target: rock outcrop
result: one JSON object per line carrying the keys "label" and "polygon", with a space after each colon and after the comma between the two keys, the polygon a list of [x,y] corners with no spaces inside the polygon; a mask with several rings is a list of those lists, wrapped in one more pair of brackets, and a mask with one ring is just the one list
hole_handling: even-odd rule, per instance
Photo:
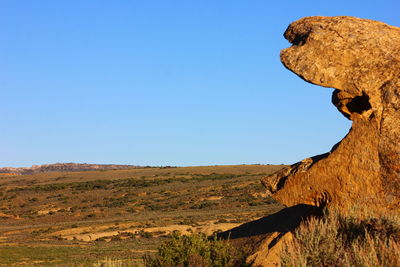
{"label": "rock outcrop", "polygon": [[398,208],[400,203],[400,29],[380,22],[364,19],[340,16],[341,17],[306,17],[291,24],[283,35],[293,45],[281,51],[281,62],[290,70],[306,81],[320,86],[334,88],[332,102],[344,116],[353,122],[351,129],[345,138],[333,147],[331,151],[325,154],[306,159],[263,179],[263,183],[275,199],[288,206],[303,204],[322,206],[329,204],[337,206],[341,210],[348,210],[355,205],[365,205],[370,208]]}
{"label": "rock outcrop", "polygon": [[280,251],[284,242],[292,238],[291,232],[308,216],[321,214],[321,207],[332,206],[343,212],[351,211],[354,206],[363,207],[370,211],[379,213],[398,209],[400,204],[400,29],[380,22],[358,18],[342,17],[309,17],[301,19],[290,25],[283,36],[293,45],[281,51],[281,61],[285,66],[303,79],[314,84],[334,88],[332,102],[345,117],[353,121],[352,127],[344,139],[334,146],[330,152],[303,160],[262,179],[267,190],[275,199],[288,206],[279,212],[219,234],[223,238],[230,237],[239,247],[250,246],[252,252],[246,261],[253,266],[280,266]]}
{"label": "rock outcrop", "polygon": [[246,262],[249,266],[280,266],[280,253],[284,242],[289,241],[292,237],[291,231],[297,228],[304,219],[311,215],[317,216],[321,214],[321,209],[315,206],[301,204],[282,209],[278,212],[254,221],[248,222],[232,229],[218,234],[218,238],[230,239],[235,247],[247,248],[251,254],[247,257]]}

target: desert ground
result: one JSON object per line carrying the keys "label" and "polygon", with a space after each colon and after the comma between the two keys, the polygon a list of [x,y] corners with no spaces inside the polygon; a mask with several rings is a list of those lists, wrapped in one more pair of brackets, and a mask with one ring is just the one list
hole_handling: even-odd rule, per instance
{"label": "desert ground", "polygon": [[284,167],[284,165],[237,165],[232,166],[179,167],[147,167],[124,170],[114,170],[71,172],[52,172],[27,175],[1,174],[0,179],[0,266],[92,266],[102,260],[109,258],[134,260],[140,267],[142,255],[154,253],[161,242],[168,239],[173,230],[186,234],[203,232],[209,235],[232,228],[246,222],[262,217],[280,210],[282,206],[266,195],[264,187],[260,183],[261,178]]}

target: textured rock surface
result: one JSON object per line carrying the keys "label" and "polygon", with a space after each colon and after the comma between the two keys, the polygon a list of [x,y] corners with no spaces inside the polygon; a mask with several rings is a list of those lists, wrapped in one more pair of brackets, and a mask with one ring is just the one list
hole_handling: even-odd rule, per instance
{"label": "textured rock surface", "polygon": [[300,204],[283,209],[278,212],[251,222],[246,223],[234,228],[218,234],[218,238],[229,239],[235,246],[249,249],[250,254],[246,260],[247,264],[251,266],[280,266],[280,259],[279,255],[284,242],[289,240],[292,238],[291,231],[297,228],[306,217],[313,215],[321,215],[321,209],[314,206]]}
{"label": "textured rock surface", "polygon": [[303,203],[319,206],[330,203],[346,210],[356,204],[371,207],[397,208],[400,203],[400,29],[380,22],[351,17],[306,17],[291,24],[285,32],[285,37],[293,46],[281,51],[281,61],[290,70],[308,82],[318,85],[335,88],[332,98],[333,103],[343,115],[353,121],[351,130],[343,140],[332,148],[329,153],[304,160],[263,179],[263,183],[276,199],[289,206]]}

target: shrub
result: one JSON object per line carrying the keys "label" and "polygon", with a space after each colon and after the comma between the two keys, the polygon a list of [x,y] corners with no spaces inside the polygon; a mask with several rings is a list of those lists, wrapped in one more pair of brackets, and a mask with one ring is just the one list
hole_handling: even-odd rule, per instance
{"label": "shrub", "polygon": [[152,238],[153,236],[154,235],[150,232],[144,231],[145,230],[141,230],[136,233],[141,237],[146,238]]}
{"label": "shrub", "polygon": [[111,241],[118,241],[122,240],[121,236],[119,235],[114,235],[111,237]]}
{"label": "shrub", "polygon": [[108,201],[104,203],[104,206],[110,208],[122,207],[126,205],[126,200],[122,199],[117,199],[113,200],[108,202]]}
{"label": "shrub", "polygon": [[245,254],[237,249],[236,249],[227,241],[218,240],[215,235],[214,239],[207,238],[205,234],[197,234],[189,236],[184,235],[174,232],[171,236],[171,240],[166,241],[159,246],[157,255],[152,257],[147,254],[143,259],[146,267],[167,267],[178,266],[187,267],[191,266],[204,267],[213,266],[217,267],[232,266],[244,266],[245,258]]}
{"label": "shrub", "polygon": [[163,209],[161,208],[163,207],[159,204],[149,204],[148,206],[147,204],[147,209],[152,210],[150,211],[155,211]]}
{"label": "shrub", "polygon": [[105,258],[104,260],[101,260],[93,264],[94,267],[131,267],[138,266],[133,260],[129,259],[122,260],[120,259]]}
{"label": "shrub", "polygon": [[311,218],[305,222],[295,231],[293,240],[287,243],[281,254],[281,262],[282,266],[364,266],[368,267],[379,266],[400,266],[400,223],[395,217],[391,218],[363,218],[352,216],[345,217],[336,212],[326,213],[323,218]]}
{"label": "shrub", "polygon": [[96,214],[92,213],[87,215],[86,214],[85,218],[92,218],[96,217]]}
{"label": "shrub", "polygon": [[137,212],[134,208],[130,207],[126,209],[126,211],[132,213],[136,213]]}
{"label": "shrub", "polygon": [[216,205],[218,204],[210,201],[203,201],[203,202],[196,204],[193,205],[189,208],[192,209],[202,209],[211,207]]}
{"label": "shrub", "polygon": [[221,218],[215,223],[227,223],[228,222],[227,219],[223,218]]}

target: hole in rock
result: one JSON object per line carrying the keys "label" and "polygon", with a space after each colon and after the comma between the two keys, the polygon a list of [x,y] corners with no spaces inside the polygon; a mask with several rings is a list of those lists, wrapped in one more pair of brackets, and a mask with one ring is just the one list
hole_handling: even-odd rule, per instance
{"label": "hole in rock", "polygon": [[298,46],[302,46],[305,42],[309,35],[308,33],[306,34],[300,34],[296,35],[294,39],[292,40],[291,41],[292,44]]}
{"label": "hole in rock", "polygon": [[293,39],[292,44],[296,45],[301,46],[305,43],[308,36],[309,35],[298,35]]}
{"label": "hole in rock", "polygon": [[361,96],[357,96],[347,103],[346,106],[351,113],[355,113],[353,112],[360,114],[365,111],[371,109],[371,105],[369,101],[369,96],[367,95],[363,92],[363,95]]}

